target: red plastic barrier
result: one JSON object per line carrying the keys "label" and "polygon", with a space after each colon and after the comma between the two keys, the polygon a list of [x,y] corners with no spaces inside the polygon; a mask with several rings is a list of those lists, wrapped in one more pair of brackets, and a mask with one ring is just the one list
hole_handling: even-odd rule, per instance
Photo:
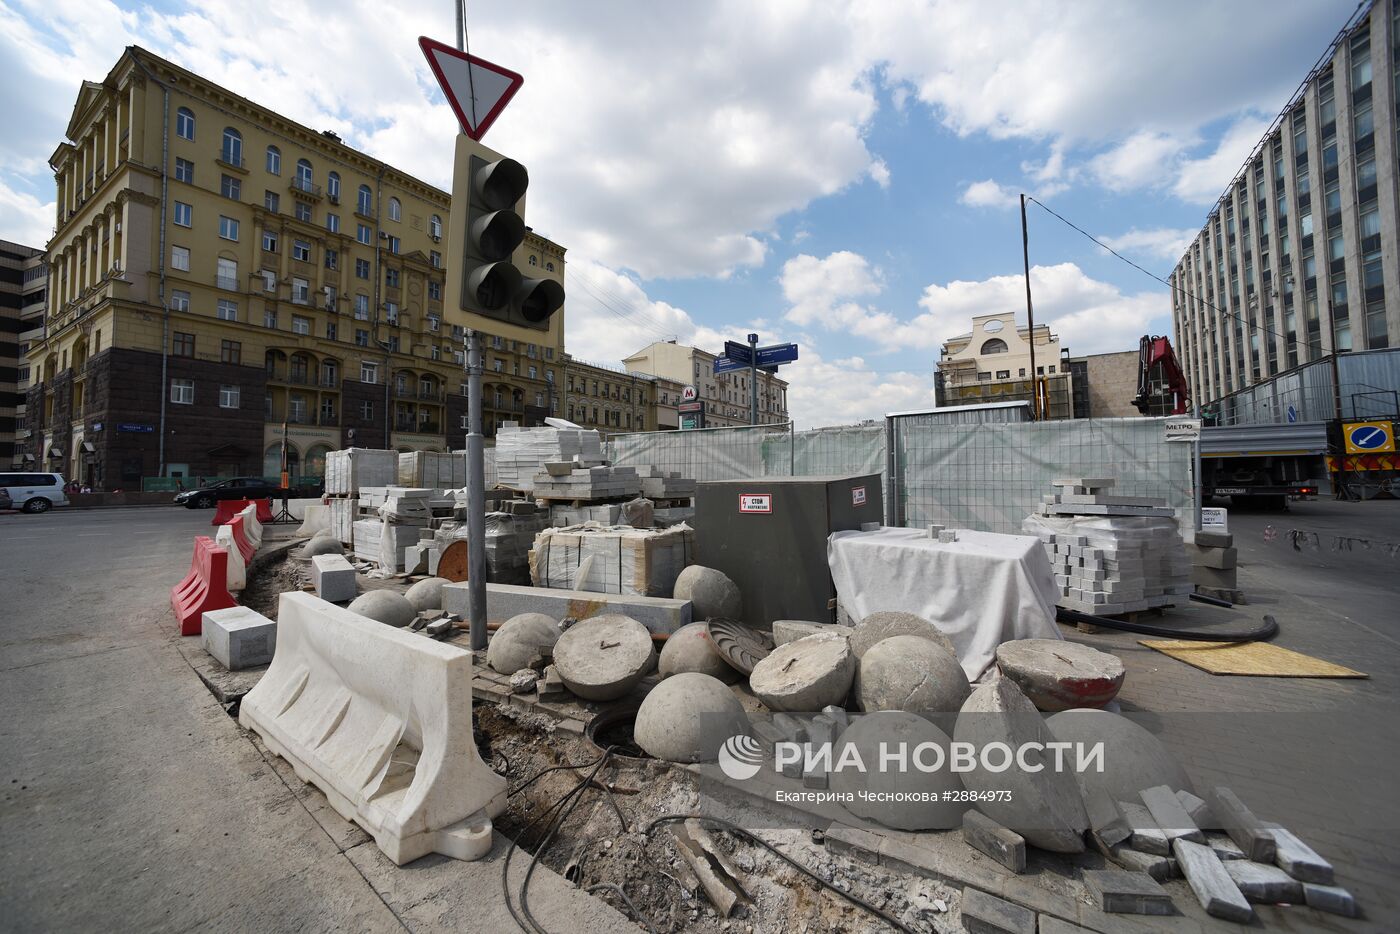
{"label": "red plastic barrier", "polygon": [[186,577],[171,590],[171,604],[183,636],[201,634],[202,614],[207,611],[229,608],[236,605],[227,588],[227,572],[228,552],[206,536],[199,536],[194,539],[194,552],[190,570]]}
{"label": "red plastic barrier", "polygon": [[247,534],[245,519],[241,514],[235,516],[228,524],[231,528],[234,540],[243,559],[245,565],[251,560],[256,548]]}
{"label": "red plastic barrier", "polygon": [[251,503],[256,503],[256,518],[261,523],[270,523],[274,520],[271,507],[272,499],[263,499],[249,500],[245,499],[219,500],[216,505],[216,512],[210,524],[216,526],[228,524],[232,518],[244,509]]}

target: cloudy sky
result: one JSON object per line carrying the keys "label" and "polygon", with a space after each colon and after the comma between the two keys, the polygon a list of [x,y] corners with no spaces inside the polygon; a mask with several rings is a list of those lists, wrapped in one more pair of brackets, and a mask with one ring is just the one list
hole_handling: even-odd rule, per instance
{"label": "cloudy sky", "polygon": [[[1165,275],[1276,113],[1355,5],[1351,0],[1239,0],[1232,2],[825,0],[675,3],[471,0],[468,13],[471,51],[524,74],[524,86],[485,141],[528,165],[532,181],[528,223],[569,249],[567,347],[578,357],[611,363],[653,340],[672,338],[709,347],[756,329],[764,342],[798,341],[803,360],[784,372],[799,425],[837,424],[932,403],[932,372],[942,340],[967,329],[970,315],[1024,307],[1017,193],[1031,193],[1150,269]],[[447,188],[455,123],[416,45],[419,34],[453,42],[451,0],[254,0],[140,4],[90,0],[0,0],[0,126],[0,237],[41,246],[52,232],[54,187],[45,162],[62,137],[81,79],[102,80],[127,44],[138,44],[314,128],[335,130],[350,144]],[[1141,333],[1170,333],[1167,291],[1032,206],[1030,219],[1035,308],[1076,354],[1133,349]]]}

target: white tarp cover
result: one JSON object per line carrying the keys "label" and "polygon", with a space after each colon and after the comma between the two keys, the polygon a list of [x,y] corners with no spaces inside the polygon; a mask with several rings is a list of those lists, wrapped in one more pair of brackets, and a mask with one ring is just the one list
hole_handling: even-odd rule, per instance
{"label": "white tarp cover", "polygon": [[874,532],[833,532],[828,541],[828,561],[840,604],[855,622],[876,611],[910,612],[934,623],[952,641],[968,681],[976,681],[993,665],[997,646],[1006,641],[1033,638],[1062,639],[1055,621],[1055,607],[1059,594],[1039,538],[958,529],[958,542],[944,544],[928,537],[927,531],[886,527]]}

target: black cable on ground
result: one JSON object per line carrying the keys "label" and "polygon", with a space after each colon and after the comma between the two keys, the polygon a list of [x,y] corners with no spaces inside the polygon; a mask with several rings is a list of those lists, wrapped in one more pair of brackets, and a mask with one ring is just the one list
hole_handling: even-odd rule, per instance
{"label": "black cable on ground", "polygon": [[555,819],[547,836],[536,848],[526,871],[520,890],[520,907],[526,918],[540,934],[549,934],[533,916],[528,905],[528,890],[534,871],[539,864],[540,857],[545,853],[557,832],[572,814],[583,797],[583,792],[588,788],[613,752],[614,747],[609,746],[605,751],[589,774],[560,802],[569,802],[566,807]]}
{"label": "black cable on ground", "polygon": [[1280,631],[1277,622],[1271,615],[1265,615],[1261,626],[1249,631],[1185,630],[1130,622],[1109,617],[1095,616],[1059,607],[1056,620],[1067,623],[1082,623],[1117,630],[1169,639],[1209,642],[1234,642],[1265,641],[1274,637]]}
{"label": "black cable on ground", "polygon": [[621,887],[613,883],[599,883],[588,887],[585,891],[590,894],[604,890],[615,892],[628,908],[635,919],[646,927],[650,934],[656,934],[656,930],[649,920],[639,911]]}
{"label": "black cable on ground", "polygon": [[779,850],[774,845],[745,829],[723,819],[701,815],[669,814],[656,818],[643,831],[644,836],[649,836],[657,826],[667,823],[679,823],[693,818],[703,824],[707,823],[728,831],[765,849],[814,881],[823,888],[884,921],[896,930],[910,934],[914,934],[913,930],[896,918],[853,894],[840,889],[823,879],[806,866]]}
{"label": "black cable on ground", "polygon": [[590,767],[598,763],[600,759],[596,759],[580,764],[563,764],[543,769],[538,772],[509,791],[506,797],[513,797],[543,776],[552,772],[564,770],[573,770]]}
{"label": "black cable on ground", "polygon": [[1189,599],[1215,606],[1226,608],[1233,608],[1234,604],[1229,601],[1197,593],[1188,594]]}
{"label": "black cable on ground", "polygon": [[[548,808],[530,821],[512,838],[503,863],[501,879],[502,893],[507,909],[521,930],[531,934],[532,926],[518,913],[510,893],[508,872],[512,857],[520,842],[531,828],[555,812],[586,786],[591,776],[582,779]],[[552,767],[541,771],[508,794],[514,794],[547,773],[564,769],[586,767],[590,765],[601,766],[607,757],[607,752],[599,758],[581,766],[564,765]],[[534,934],[540,934],[544,929],[533,925]]]}

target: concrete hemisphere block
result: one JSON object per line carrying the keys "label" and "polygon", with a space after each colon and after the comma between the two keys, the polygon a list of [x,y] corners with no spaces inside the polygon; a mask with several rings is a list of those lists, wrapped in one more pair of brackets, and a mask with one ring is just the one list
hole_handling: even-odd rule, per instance
{"label": "concrete hemisphere block", "polygon": [[932,640],[914,634],[885,638],[874,645],[857,661],[853,694],[862,711],[904,710],[924,716],[958,712],[972,691],[957,656]]}
{"label": "concrete hemisphere block", "polygon": [[680,672],[663,681],[646,696],[637,713],[634,726],[634,737],[641,748],[653,757],[669,761],[689,763],[715,761],[724,743],[732,737],[750,734],[749,721],[742,704],[726,684],[709,675],[696,672]]}
{"label": "concrete hemisphere block", "polygon": [[1124,682],[1125,670],[1122,661],[1115,655],[1061,639],[1024,639],[1003,643],[996,650],[997,665],[1003,675],[1013,681],[1040,711],[1057,712],[1078,708],[1100,708],[1116,697]]}
{"label": "concrete hemisphere block", "polygon": [[436,577],[430,577],[414,584],[406,591],[405,596],[418,612],[442,609],[442,588],[450,582],[446,578]]}
{"label": "concrete hemisphere block", "polygon": [[330,536],[322,536],[318,535],[307,541],[300,551],[298,556],[303,559],[309,559],[318,555],[333,554],[343,554],[343,546],[338,540]]}
{"label": "concrete hemisphere block", "polygon": [[714,618],[738,619],[742,617],[742,598],[738,586],[720,571],[699,565],[690,565],[679,573],[674,586],[673,599],[691,601],[694,617],[703,620]]}
{"label": "concrete hemisphere block", "polygon": [[347,608],[349,611],[397,628],[407,627],[413,621],[417,614],[412,605],[402,594],[386,589],[379,589],[365,592],[351,602]]}
{"label": "concrete hemisphere block", "polygon": [[[976,765],[960,777],[970,791],[990,793],[1009,792],[1009,799],[979,800],[978,810],[1024,838],[1031,844],[1055,852],[1076,853],[1084,851],[1083,833],[1090,826],[1080,787],[1075,779],[1073,751],[1063,757],[1065,770],[1057,770],[1054,753],[1044,745],[1058,740],[1034,706],[1011,680],[1003,678],[984,685],[973,691],[959,713],[953,736],[958,743],[971,743],[976,755]],[[1010,767],[1000,768],[1003,749],[992,744],[1004,744]],[[1039,749],[1027,748],[1039,743]],[[1022,761],[1031,769],[1022,769]]]}
{"label": "concrete hemisphere block", "polygon": [[615,614],[595,617],[577,623],[560,636],[554,647],[554,664],[566,687],[577,696],[586,700],[607,701],[626,696],[655,667],[657,655],[649,632],[643,624],[629,617]]}
{"label": "concrete hemisphere block", "polygon": [[756,664],[750,678],[750,688],[769,709],[777,711],[816,712],[829,705],[843,706],[854,677],[856,660],[845,637],[837,634],[816,634],[780,646]]}
{"label": "concrete hemisphere block", "polygon": [[659,655],[658,672],[663,679],[683,673],[693,672],[710,676],[726,683],[736,683],[740,678],[739,672],[723,659],[711,639],[705,622],[696,622],[685,626],[669,635]]}
{"label": "concrete hemisphere block", "polygon": [[933,641],[956,657],[956,651],[950,640],[931,622],[913,613],[883,611],[869,614],[857,624],[850,636],[851,648],[858,659],[872,646],[883,639],[901,635],[916,635]]}
{"label": "concrete hemisphere block", "polygon": [[[960,826],[967,804],[942,800],[945,792],[951,797],[964,789],[958,774],[951,770],[949,760],[950,737],[927,719],[905,711],[883,711],[854,718],[835,743],[829,782],[832,791],[852,794],[853,800],[843,805],[853,816],[873,821],[893,829],[909,831],[950,830]],[[923,744],[933,744],[943,749],[942,767],[932,772],[915,767],[917,762],[935,763],[935,753],[926,752],[916,757],[913,751]],[[908,767],[900,769],[895,761],[882,762],[882,751],[896,750],[903,743]],[[853,766],[857,756],[862,768]]]}
{"label": "concrete hemisphere block", "polygon": [[547,615],[538,613],[523,613],[508,619],[490,638],[487,649],[487,663],[494,670],[502,674],[512,675],[522,669],[540,667],[551,652],[562,634],[558,621]]}
{"label": "concrete hemisphere block", "polygon": [[782,645],[810,635],[825,633],[836,633],[849,637],[852,631],[852,627],[836,624],[797,620],[774,620],[771,625],[771,634],[775,645]]}
{"label": "concrete hemisphere block", "polygon": [[1098,788],[1115,801],[1136,801],[1141,790],[1165,784],[1175,790],[1196,791],[1183,768],[1159,740],[1140,725],[1124,716],[1106,711],[1086,708],[1056,713],[1045,720],[1050,730],[1061,742],[1082,743],[1088,746],[1100,742],[1104,743],[1103,772],[1092,769],[1077,774],[1078,781],[1086,796]]}

